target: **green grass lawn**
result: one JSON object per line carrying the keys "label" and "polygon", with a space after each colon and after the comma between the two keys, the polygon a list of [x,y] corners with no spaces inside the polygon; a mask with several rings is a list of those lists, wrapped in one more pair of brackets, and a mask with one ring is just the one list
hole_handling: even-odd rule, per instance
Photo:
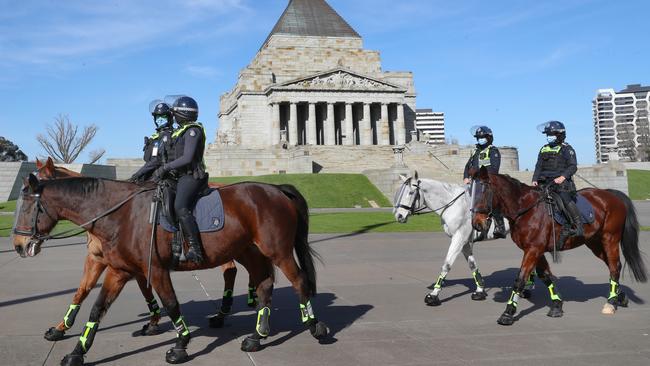
{"label": "green grass lawn", "polygon": [[627,170],[628,182],[628,188],[629,194],[631,199],[636,200],[641,200],[650,199],[650,171],[642,170]]}
{"label": "green grass lawn", "polygon": [[16,201],[14,200],[15,201],[1,202],[0,205],[0,212],[13,212],[15,211]]}
{"label": "green grass lawn", "polygon": [[211,178],[210,181],[226,184],[230,184],[245,181],[252,181],[275,184],[292,184],[304,195],[308,202],[310,208],[350,208],[356,205],[363,207],[370,207],[369,200],[375,201],[380,206],[390,208],[391,204],[384,196],[364,175],[358,174],[280,174],[273,175],[234,177],[219,177]]}
{"label": "green grass lawn", "polygon": [[[6,237],[10,236],[13,223],[13,216],[0,216],[0,237]],[[59,233],[66,230],[76,227],[77,226],[68,221],[61,221],[54,229],[52,233]]]}
{"label": "green grass lawn", "polygon": [[389,212],[355,212],[353,213],[322,213],[310,215],[310,233],[354,233],[377,232],[438,232],[442,230],[439,216],[431,214],[415,216],[411,216],[406,224],[401,224],[395,221],[393,214]]}

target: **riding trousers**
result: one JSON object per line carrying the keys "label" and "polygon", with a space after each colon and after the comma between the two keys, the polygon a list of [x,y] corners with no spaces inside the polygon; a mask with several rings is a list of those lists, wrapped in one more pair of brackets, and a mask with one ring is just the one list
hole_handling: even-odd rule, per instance
{"label": "riding trousers", "polygon": [[197,200],[197,195],[206,188],[208,179],[207,176],[201,179],[196,179],[190,174],[184,175],[179,178],[176,189],[176,194],[174,202],[174,208],[176,215],[180,217],[192,212],[192,211]]}

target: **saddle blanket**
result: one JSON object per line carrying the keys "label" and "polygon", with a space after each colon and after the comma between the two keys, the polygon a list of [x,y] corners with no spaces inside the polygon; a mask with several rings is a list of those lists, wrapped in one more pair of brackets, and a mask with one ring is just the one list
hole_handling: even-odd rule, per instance
{"label": "saddle blanket", "polygon": [[[218,188],[211,191],[211,193],[200,198],[195,206],[193,213],[200,231],[201,232],[212,232],[221,230],[223,228],[225,216],[222,202]],[[162,212],[162,208],[159,211],[159,225],[165,230],[169,232],[176,232],[177,228],[171,224]]]}
{"label": "saddle blanket", "polygon": [[[594,211],[592,206],[587,199],[585,199],[582,195],[578,193],[577,196],[577,201],[576,205],[581,215],[583,224],[591,224],[595,220]],[[554,218],[557,223],[561,225],[565,225],[567,221],[563,213],[558,210],[554,206]]]}

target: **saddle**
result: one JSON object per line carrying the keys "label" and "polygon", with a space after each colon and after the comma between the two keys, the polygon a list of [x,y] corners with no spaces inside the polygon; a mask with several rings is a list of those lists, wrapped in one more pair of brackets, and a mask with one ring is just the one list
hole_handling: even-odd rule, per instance
{"label": "saddle", "polygon": [[[552,210],[554,219],[559,225],[565,226],[569,221],[567,218],[569,214],[561,198],[558,193],[552,190],[547,191],[546,201]],[[590,202],[578,192],[576,196],[576,205],[580,213],[583,225],[593,223],[595,219],[594,210]]]}
{"label": "saddle", "polygon": [[[218,189],[214,188],[207,188],[199,193],[197,202],[193,210],[193,215],[197,223],[200,232],[212,232],[221,230],[224,225],[224,212],[221,197]],[[162,209],[159,211],[158,224],[166,231],[175,233],[179,231],[178,221],[174,209],[174,202],[176,191],[176,185],[166,180],[163,184],[162,195],[160,199]]]}

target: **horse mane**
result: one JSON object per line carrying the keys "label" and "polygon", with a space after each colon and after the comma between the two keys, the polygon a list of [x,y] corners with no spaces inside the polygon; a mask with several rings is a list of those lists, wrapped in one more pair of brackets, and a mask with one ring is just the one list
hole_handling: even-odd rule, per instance
{"label": "horse mane", "polygon": [[426,182],[428,182],[439,185],[442,189],[451,195],[453,195],[458,189],[462,189],[463,188],[459,184],[455,184],[436,180],[432,179],[422,178],[421,181]]}
{"label": "horse mane", "polygon": [[516,192],[506,192],[512,194],[519,196],[522,194],[524,190],[530,190],[534,188],[528,185],[509,175],[505,174],[493,174],[493,176],[497,177],[502,178],[507,181],[510,185],[508,186],[511,186],[515,188]]}
{"label": "horse mane", "polygon": [[110,182],[129,184],[128,182],[121,181],[102,178],[86,177],[72,177],[67,178],[48,180],[43,180],[39,181],[39,190],[49,187],[68,193],[84,196],[92,195],[98,193],[105,183]]}

